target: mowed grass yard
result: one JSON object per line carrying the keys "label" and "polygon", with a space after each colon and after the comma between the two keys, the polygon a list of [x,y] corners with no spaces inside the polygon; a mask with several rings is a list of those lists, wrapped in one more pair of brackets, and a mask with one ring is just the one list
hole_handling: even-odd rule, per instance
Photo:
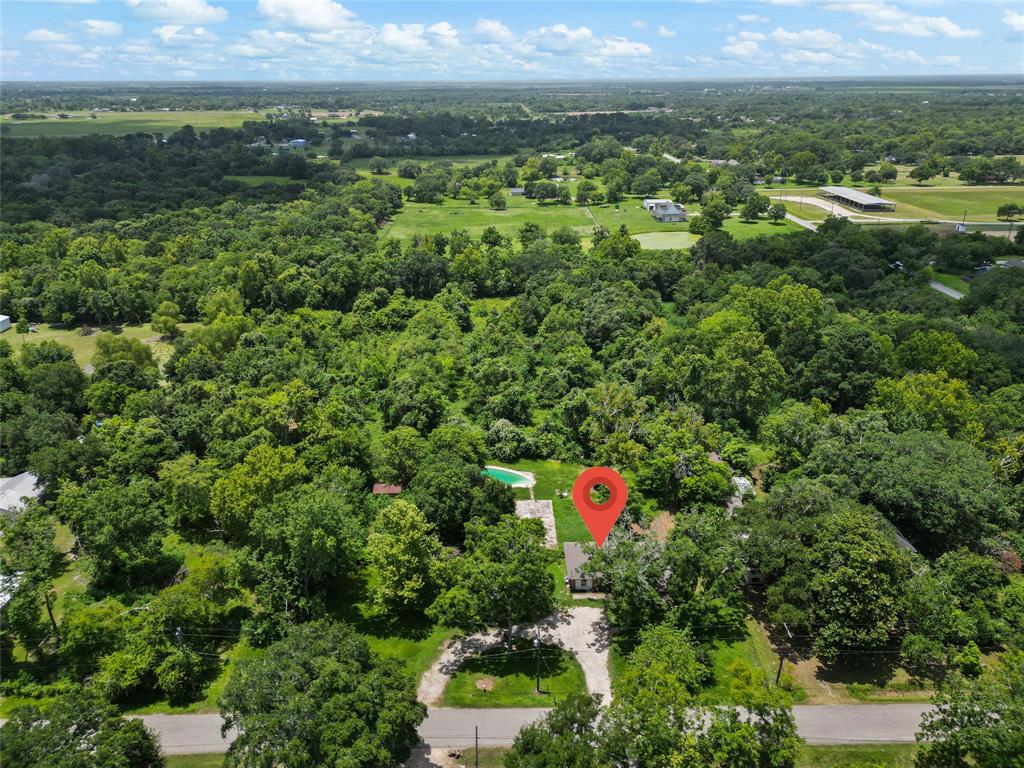
{"label": "mowed grass yard", "polygon": [[75,112],[70,119],[61,120],[51,117],[44,120],[13,120],[8,117],[0,118],[0,124],[10,128],[8,136],[16,138],[33,137],[59,137],[82,136],[94,134],[121,135],[140,132],[171,134],[187,124],[191,125],[198,131],[220,127],[237,128],[246,120],[263,120],[263,114],[249,111],[223,111],[137,112],[98,112],[96,119],[89,118],[89,112]]}
{"label": "mowed grass yard", "polygon": [[1024,186],[1013,186],[993,187],[988,186],[928,187],[916,188],[887,188],[882,191],[882,196],[897,203],[896,213],[883,215],[888,218],[914,218],[960,220],[967,211],[967,221],[997,222],[996,213],[998,207],[1006,203],[1024,204]]}
{"label": "mowed grass yard", "polygon": [[[523,639],[510,649],[503,646],[488,649],[473,658],[466,660],[447,684],[442,699],[443,706],[452,707],[550,707],[572,694],[582,694],[586,692],[584,676],[581,667],[572,654],[556,646],[542,645],[536,653],[529,640]],[[536,693],[536,673],[539,655],[540,693]]]}
{"label": "mowed grass yard", "polygon": [[493,226],[504,235],[514,235],[523,224],[534,223],[548,230],[566,226],[588,235],[596,223],[587,215],[586,210],[575,205],[562,205],[555,203],[540,204],[521,196],[507,198],[508,206],[504,211],[491,210],[484,199],[474,205],[465,200],[446,199],[440,204],[419,203],[407,202],[391,223],[385,225],[381,235],[401,238],[438,233],[447,233],[459,229],[465,230],[472,236],[480,236],[488,226]]}
{"label": "mowed grass yard", "polygon": [[[155,358],[162,363],[170,356],[173,348],[171,344],[161,339],[160,334],[152,330],[149,323],[138,325],[126,325],[104,328],[83,336],[78,327],[68,328],[43,324],[36,326],[37,331],[26,334],[17,334],[13,328],[3,334],[3,338],[9,341],[15,350],[20,350],[23,344],[37,344],[48,340],[57,342],[70,348],[77,362],[82,366],[91,363],[96,350],[97,341],[101,333],[108,332],[142,341],[151,347]],[[179,327],[183,332],[198,327],[201,323],[180,323]]]}

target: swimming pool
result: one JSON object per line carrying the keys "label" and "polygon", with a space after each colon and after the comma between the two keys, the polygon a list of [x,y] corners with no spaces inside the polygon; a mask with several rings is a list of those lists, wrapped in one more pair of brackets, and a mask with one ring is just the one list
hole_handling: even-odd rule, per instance
{"label": "swimming pool", "polygon": [[482,474],[491,477],[514,488],[532,488],[535,484],[535,479],[531,473],[519,471],[497,466],[486,466]]}

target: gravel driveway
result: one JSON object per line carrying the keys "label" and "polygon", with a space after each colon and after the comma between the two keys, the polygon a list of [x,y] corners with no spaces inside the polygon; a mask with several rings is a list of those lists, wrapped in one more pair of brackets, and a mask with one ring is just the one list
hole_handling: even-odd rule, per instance
{"label": "gravel driveway", "polygon": [[[608,666],[609,640],[608,627],[600,608],[579,606],[563,610],[536,624],[515,627],[513,631],[516,636],[539,637],[543,642],[561,647],[574,655],[582,668],[588,691],[600,695],[607,701],[612,696]],[[417,693],[419,701],[432,707],[440,700],[446,684],[464,660],[500,642],[500,630],[491,630],[455,640],[448,644],[420,680]]]}

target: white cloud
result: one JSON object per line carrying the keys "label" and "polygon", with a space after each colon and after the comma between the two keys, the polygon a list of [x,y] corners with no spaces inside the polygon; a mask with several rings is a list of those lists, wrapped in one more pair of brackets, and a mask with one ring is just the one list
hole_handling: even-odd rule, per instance
{"label": "white cloud", "polygon": [[766,40],[766,35],[762,33],[745,30],[741,30],[736,36],[736,39],[746,41],[754,41],[758,42]]}
{"label": "white cloud", "polygon": [[186,45],[207,44],[217,42],[217,36],[203,27],[197,26],[188,30],[184,25],[176,24],[169,24],[153,29],[153,33],[165,44],[172,45]]}
{"label": "white cloud", "polygon": [[350,25],[356,14],[333,0],[259,0],[257,8],[261,14],[275,21],[304,29],[329,30]]}
{"label": "white cloud", "polygon": [[495,19],[478,18],[473,29],[474,33],[480,37],[492,42],[501,43],[510,42],[515,38],[510,29],[499,20]]}
{"label": "white cloud", "polygon": [[39,28],[29,32],[24,36],[24,40],[30,42],[52,44],[65,42],[70,40],[70,35],[49,30],[45,28]]}
{"label": "white cloud", "polygon": [[677,36],[677,32],[663,25],[659,25],[657,29],[656,33],[659,37],[668,38],[674,38]]}
{"label": "white cloud", "polygon": [[419,23],[398,25],[391,23],[385,23],[378,34],[377,40],[386,47],[405,53],[413,53],[427,50],[429,45],[423,34],[425,29],[424,25]]}
{"label": "white cloud", "polygon": [[190,69],[180,69],[173,72],[177,76],[187,78],[193,78],[197,76],[197,71]]}
{"label": "white cloud", "polygon": [[638,29],[643,29],[647,27],[647,22],[643,20],[635,20],[631,22],[631,27]]}
{"label": "white cloud", "polygon": [[940,55],[938,58],[938,62],[943,64],[954,65],[960,63],[962,57],[954,55]]}
{"label": "white cloud", "polygon": [[965,29],[945,16],[930,16],[916,15],[884,2],[874,2],[859,0],[852,2],[830,2],[822,6],[828,10],[851,13],[862,17],[866,25],[877,31],[902,34],[921,37],[940,35],[952,38],[980,37],[981,33],[978,29]]}
{"label": "white cloud", "polygon": [[795,32],[788,31],[780,27],[775,29],[770,35],[771,39],[779,44],[801,48],[832,48],[840,44],[842,40],[841,35],[820,28],[814,29],[806,29]]}
{"label": "white cloud", "polygon": [[751,59],[759,56],[760,51],[758,42],[751,40],[740,40],[735,37],[729,37],[729,43],[721,48],[722,52],[739,59]]}
{"label": "white cloud", "polygon": [[743,14],[736,16],[737,20],[743,23],[763,23],[769,21],[766,17],[755,14]]}
{"label": "white cloud", "polygon": [[577,50],[591,46],[594,41],[594,36],[591,30],[584,26],[573,29],[562,23],[547,27],[541,27],[528,33],[528,37],[538,50],[550,52],[563,52]]}
{"label": "white cloud", "polygon": [[625,38],[612,36],[604,38],[602,47],[598,51],[600,55],[604,56],[619,57],[630,57],[647,56],[652,53],[652,49],[646,44],[639,42],[631,41]]}
{"label": "white cloud", "polygon": [[787,63],[794,64],[828,65],[836,62],[837,60],[833,54],[823,51],[814,51],[798,49],[788,51],[780,56],[781,60]]}
{"label": "white cloud", "polygon": [[1024,13],[1022,13],[1010,10],[1005,10],[1002,17],[1002,22],[1015,32],[1024,32]]}
{"label": "white cloud", "polygon": [[153,34],[160,38],[163,43],[170,43],[184,29],[183,25],[164,25],[153,29]]}
{"label": "white cloud", "polygon": [[124,0],[127,5],[135,9],[138,14],[144,17],[168,21],[174,23],[205,23],[225,21],[228,17],[228,12],[225,8],[211,5],[207,0]]}
{"label": "white cloud", "polygon": [[92,19],[86,19],[82,23],[85,28],[86,33],[92,36],[111,37],[115,37],[121,35],[123,31],[123,26],[119,23],[111,21]]}
{"label": "white cloud", "polygon": [[426,31],[435,38],[440,45],[450,48],[459,47],[459,33],[448,21],[441,21],[427,27]]}

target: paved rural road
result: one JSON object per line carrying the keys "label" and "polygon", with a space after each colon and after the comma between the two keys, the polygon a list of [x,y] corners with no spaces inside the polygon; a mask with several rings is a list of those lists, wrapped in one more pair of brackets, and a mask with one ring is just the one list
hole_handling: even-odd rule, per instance
{"label": "paved rural road", "polygon": [[939,282],[933,280],[929,282],[930,287],[954,299],[959,300],[964,299],[964,294],[956,290],[946,286]]}
{"label": "paved rural road", "polygon": [[[913,742],[922,714],[930,705],[901,703],[896,704],[828,705],[796,705],[794,709],[799,734],[811,744],[837,744]],[[480,746],[508,746],[523,726],[541,717],[548,710],[535,708],[471,709],[435,709],[429,709],[428,716],[418,730],[423,740],[429,747],[465,747],[473,744],[475,727],[479,728]],[[221,717],[215,714],[192,715],[150,715],[140,718],[159,735],[165,754],[217,753],[226,750],[229,741],[220,736]]]}

